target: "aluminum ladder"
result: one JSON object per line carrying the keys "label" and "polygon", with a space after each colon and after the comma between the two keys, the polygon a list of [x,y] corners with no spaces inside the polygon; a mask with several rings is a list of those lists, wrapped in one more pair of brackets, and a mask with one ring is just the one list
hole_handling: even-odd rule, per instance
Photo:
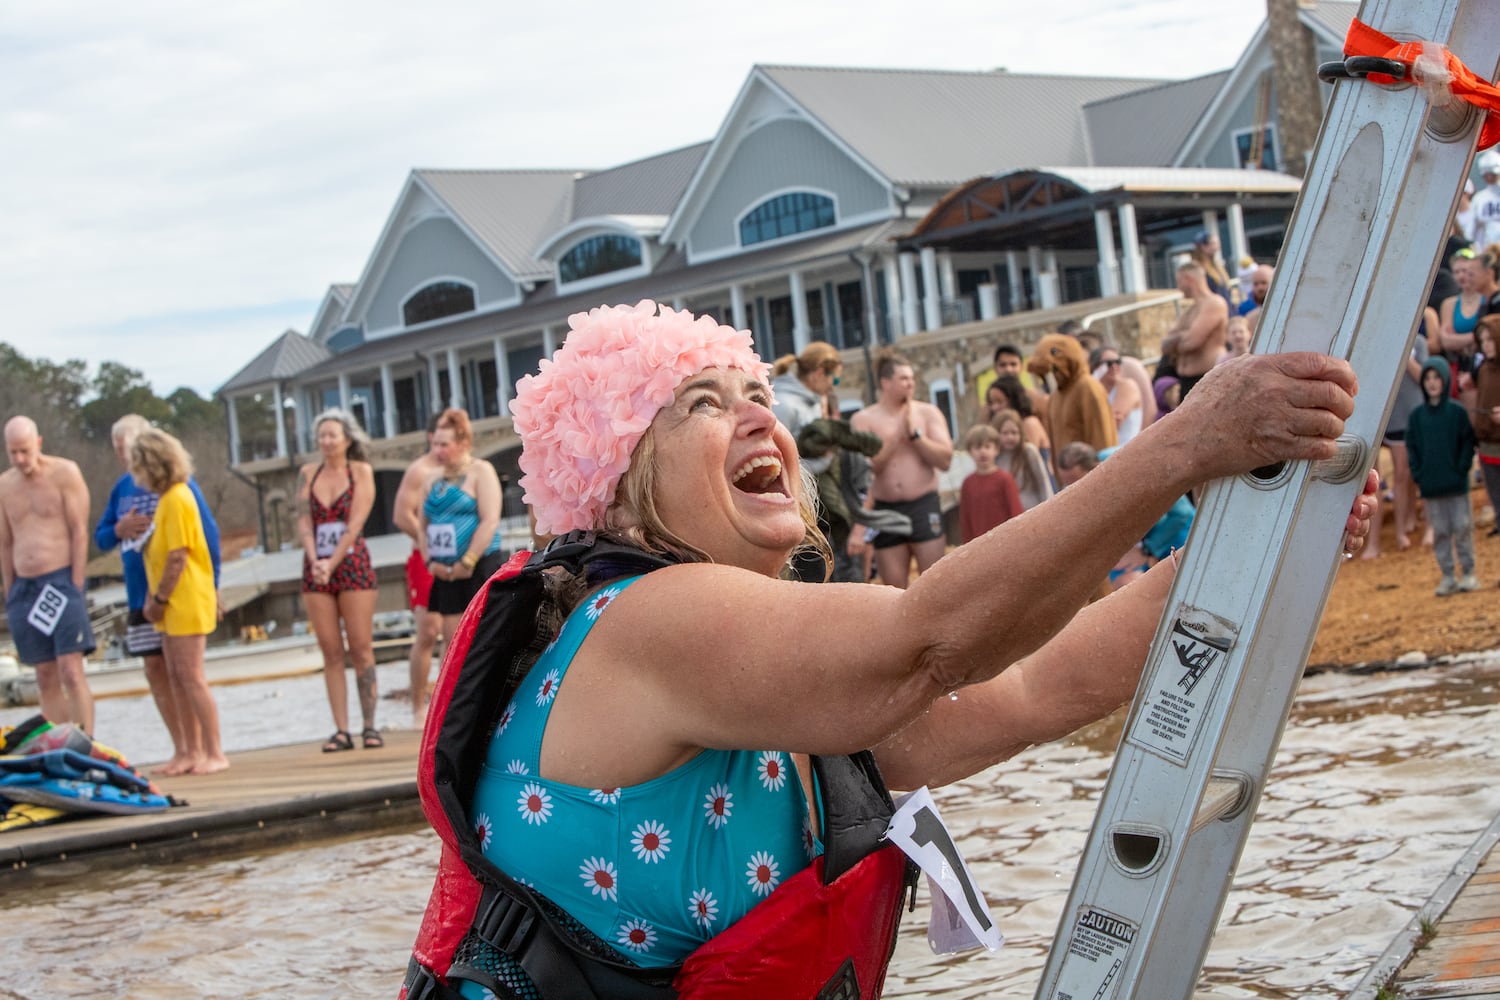
{"label": "aluminum ladder", "polygon": [[[1167,999],[1191,997],[1271,765],[1340,559],[1342,525],[1370,467],[1477,141],[1480,114],[1464,103],[1433,109],[1421,90],[1352,79],[1336,84],[1255,340],[1257,353],[1310,349],[1349,359],[1363,387],[1335,460],[1289,463],[1207,486],[1158,630],[1036,997],[1048,1000]],[[1493,0],[1364,0],[1359,19],[1394,39],[1441,42],[1477,73],[1493,80],[1500,48],[1500,18]]]}

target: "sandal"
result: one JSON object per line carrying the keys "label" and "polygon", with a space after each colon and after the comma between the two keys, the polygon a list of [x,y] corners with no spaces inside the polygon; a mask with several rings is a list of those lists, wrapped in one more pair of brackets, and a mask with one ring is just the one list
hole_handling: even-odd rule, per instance
{"label": "sandal", "polygon": [[338,729],[322,746],[322,752],[329,753],[353,750],[354,744],[350,732]]}
{"label": "sandal", "polygon": [[362,732],[361,736],[364,749],[377,749],[385,747],[385,743],[379,731],[373,728],[365,728]]}

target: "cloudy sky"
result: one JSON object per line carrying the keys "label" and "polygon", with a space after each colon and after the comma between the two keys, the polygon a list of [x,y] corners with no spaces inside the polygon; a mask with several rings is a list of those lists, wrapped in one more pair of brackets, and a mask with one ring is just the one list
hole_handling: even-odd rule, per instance
{"label": "cloudy sky", "polygon": [[1247,0],[1205,8],[1202,0],[874,0],[838,5],[776,0],[734,6],[677,0],[510,4],[431,0],[304,0],[230,4],[152,0],[113,5],[75,0],[0,0],[0,300],[6,308],[0,338],[30,356],[120,361],[143,371],[161,395],[183,384],[210,393],[287,326],[305,331],[328,283],[356,280],[411,168],[603,168],[712,137],[754,63],[871,66],[1182,78],[1231,67],[1264,17],[1263,3]]}

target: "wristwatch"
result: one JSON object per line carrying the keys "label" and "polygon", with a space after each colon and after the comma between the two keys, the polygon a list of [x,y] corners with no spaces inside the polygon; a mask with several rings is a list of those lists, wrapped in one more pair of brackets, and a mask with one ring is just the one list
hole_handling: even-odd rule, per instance
{"label": "wristwatch", "polygon": [[915,441],[922,437],[922,432],[920,428],[913,428],[909,434],[909,440]]}
{"label": "wristwatch", "polygon": [[152,593],[152,598],[157,604],[163,607],[168,607],[169,601],[160,596],[159,593]]}

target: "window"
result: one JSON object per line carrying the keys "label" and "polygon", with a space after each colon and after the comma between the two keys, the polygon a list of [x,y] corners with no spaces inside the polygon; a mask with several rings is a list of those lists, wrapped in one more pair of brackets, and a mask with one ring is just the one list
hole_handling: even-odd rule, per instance
{"label": "window", "polygon": [[957,430],[956,407],[952,382],[945,379],[936,379],[929,384],[929,394],[931,403],[941,411],[948,426],[951,438],[956,441],[960,438]]}
{"label": "window", "polygon": [[406,326],[412,326],[475,310],[476,304],[474,291],[471,286],[455,281],[438,281],[427,285],[409,297],[403,305],[403,318]]}
{"label": "window", "polygon": [[641,243],[638,239],[622,235],[608,234],[590,237],[572,247],[558,262],[559,281],[563,283],[575,282],[591,277],[642,265]]}
{"label": "window", "polygon": [[740,240],[742,247],[835,225],[835,213],[833,200],[825,196],[806,192],[797,192],[778,196],[761,203],[740,221]]}
{"label": "window", "polygon": [[1236,155],[1236,162],[1240,168],[1275,170],[1277,162],[1275,143],[1275,127],[1267,125],[1260,133],[1258,162],[1256,155],[1256,130],[1252,128],[1236,132],[1233,137]]}

